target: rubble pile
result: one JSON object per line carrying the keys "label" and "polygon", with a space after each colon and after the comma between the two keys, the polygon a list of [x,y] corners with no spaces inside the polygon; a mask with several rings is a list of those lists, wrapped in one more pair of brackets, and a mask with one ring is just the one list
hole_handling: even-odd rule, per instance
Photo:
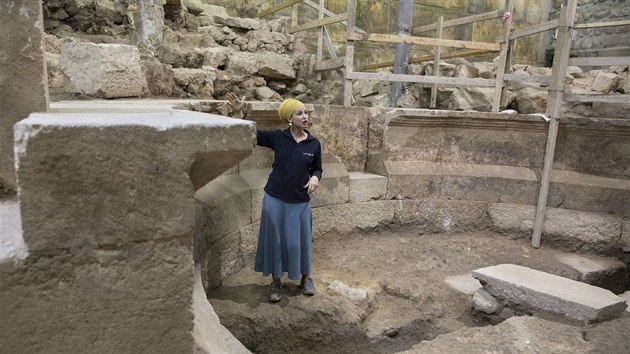
{"label": "rubble pile", "polygon": [[[233,91],[252,100],[279,101],[285,97],[294,97],[309,103],[340,104],[343,100],[343,83],[336,72],[324,73],[323,79],[318,81],[313,70],[316,56],[307,50],[301,34],[288,34],[290,18],[256,19],[231,16],[224,7],[207,4],[200,0],[185,0],[180,8],[166,4],[155,13],[163,25],[163,31],[148,35],[139,28],[147,25],[138,15],[137,5],[127,0],[93,1],[71,0],[44,1],[44,9],[49,86],[53,100],[74,98],[159,97],[211,99],[224,99],[227,92]],[[508,95],[501,109],[513,109],[520,113],[544,113],[546,109],[550,68],[515,64],[510,73],[530,81],[512,81],[508,83]],[[627,65],[586,71],[578,67],[569,67],[566,79],[566,92],[581,94],[630,94],[630,77]],[[439,86],[436,109],[491,111],[494,87],[459,87]],[[471,62],[464,59],[454,59],[439,63],[440,76],[493,79],[496,75],[497,62]],[[354,105],[365,106],[387,106],[391,83],[378,81],[354,81]],[[564,114],[576,117],[624,117],[630,110],[629,104],[579,103],[565,102]],[[405,108],[429,108],[431,85],[406,82],[397,106]],[[408,66],[408,75],[433,75],[434,62]],[[82,64],[76,59],[92,57],[90,65]],[[86,87],[86,78],[100,78]],[[99,47],[84,45],[69,45],[73,43],[90,43]],[[112,88],[117,83],[128,87],[124,89]],[[96,61],[90,53],[101,53]],[[82,65],[84,69],[75,69],[74,65]],[[144,75],[137,75],[139,67]]]}

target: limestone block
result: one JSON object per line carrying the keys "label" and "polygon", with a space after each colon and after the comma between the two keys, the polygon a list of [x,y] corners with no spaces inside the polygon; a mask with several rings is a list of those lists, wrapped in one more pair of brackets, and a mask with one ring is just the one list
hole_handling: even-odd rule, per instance
{"label": "limestone block", "polygon": [[519,113],[523,114],[538,113],[546,113],[546,108],[548,96],[547,92],[542,91],[527,87],[523,89],[518,91],[515,98],[516,104],[516,109]]}
{"label": "limestone block", "polygon": [[147,89],[147,84],[141,68],[139,50],[134,46],[114,44],[67,43],[62,48],[59,63],[68,79],[67,90],[78,94],[98,97],[109,98],[141,96]]}
{"label": "limestone block", "polygon": [[373,201],[362,203],[351,203],[327,206],[313,209],[313,236],[316,237],[327,233],[334,230],[340,233],[350,232],[356,229],[367,230],[374,228],[380,225],[390,224],[393,220],[394,216],[394,211],[396,206],[395,201]]}
{"label": "limestone block", "polygon": [[228,57],[234,53],[230,48],[224,47],[214,47],[210,48],[195,49],[203,55],[203,65],[217,69],[217,68],[225,66],[228,60]]}
{"label": "limestone block", "polygon": [[255,91],[257,98],[261,100],[266,101],[272,98],[278,94],[267,86],[263,86],[261,87],[256,87]]}
{"label": "limestone block", "polygon": [[471,272],[463,274],[452,276],[447,277],[444,281],[451,287],[456,290],[464,294],[469,295],[473,295],[476,291],[482,287],[478,280],[472,277]]}
{"label": "limestone block", "polygon": [[477,310],[483,312],[487,314],[493,314],[498,310],[499,306],[498,302],[489,292],[482,288],[480,288],[474,293],[472,301],[472,306]]}
{"label": "limestone block", "polygon": [[[254,135],[252,122],[193,112],[165,112],[161,113],[34,114],[16,125],[16,147],[18,151],[21,207],[25,240],[30,250],[37,250],[118,244],[134,241],[165,238],[189,233],[195,217],[191,202],[193,186],[203,186],[252,152]],[[108,215],[96,219],[94,215]],[[157,146],[151,142],[161,142]]]}
{"label": "limestone block", "polygon": [[350,194],[349,201],[352,203],[369,201],[375,199],[381,199],[385,196],[387,188],[387,178],[383,176],[364,172],[349,172],[350,184]]}
{"label": "limestone block", "polygon": [[486,202],[451,200],[427,199],[420,199],[418,200],[404,200],[396,201],[395,222],[399,224],[415,225],[418,230],[426,233],[449,232],[458,232],[472,230],[477,230],[487,228],[489,221],[486,214]]}
{"label": "limestone block", "polygon": [[367,299],[368,295],[368,290],[361,288],[353,288],[342,282],[337,280],[335,280],[330,283],[329,288],[331,290],[350,300],[351,301],[356,304],[360,304]]}
{"label": "limestone block", "polygon": [[503,264],[474,270],[471,274],[484,285],[484,289],[497,298],[505,300],[515,305],[535,311],[540,310],[553,314],[575,320],[588,322],[601,321],[617,317],[624,311],[627,306],[623,300],[608,290],[600,288],[566,278],[546,273],[525,267],[511,264]]}
{"label": "limestone block", "polygon": [[599,257],[599,258],[585,256],[574,254],[562,254],[557,256],[558,260],[576,270],[579,274],[578,280],[592,285],[601,287],[609,290],[616,294],[622,293],[627,289],[628,283],[628,277],[626,271],[626,264],[616,259]]}
{"label": "limestone block", "polygon": [[7,192],[13,194],[17,188],[17,183],[15,177],[15,165],[13,145],[13,125],[33,112],[43,112],[47,110],[48,102],[48,91],[44,52],[42,43],[44,34],[41,1],[24,1],[17,3],[13,1],[2,1],[0,5],[0,30],[3,34],[0,38],[0,46],[1,50],[0,63],[0,112],[0,193]]}
{"label": "limestone block", "polygon": [[311,132],[321,141],[324,148],[340,158],[347,170],[352,171],[360,171],[364,169],[367,151],[369,122],[376,115],[374,111],[358,107],[346,107],[322,105],[315,105],[310,117],[312,123]]}
{"label": "limestone block", "polygon": [[623,220],[622,229],[622,235],[621,239],[622,243],[622,251],[625,252],[630,252],[630,222],[627,218]]}
{"label": "limestone block", "polygon": [[620,295],[621,298],[625,300],[628,305],[627,309],[626,307],[626,312],[630,312],[630,291],[627,291]]}
{"label": "limestone block", "polygon": [[487,111],[491,109],[494,88],[474,87],[476,88],[460,88],[441,90],[444,93],[449,93],[448,98],[440,98],[440,106],[450,110],[467,111]]}
{"label": "limestone block", "polygon": [[[620,246],[617,241],[621,233],[621,218],[611,215],[547,207],[542,232],[542,243],[548,243],[562,248],[568,251],[579,250],[588,250],[600,253],[608,253],[617,251]],[[495,203],[488,206],[488,214],[494,226],[498,231],[515,235],[531,235],[535,212],[535,206],[503,203]]]}
{"label": "limestone block", "polygon": [[263,25],[261,21],[256,19],[224,16],[214,16],[214,22],[218,24],[223,25],[234,28],[249,30],[257,30],[262,29]]}
{"label": "limestone block", "polygon": [[479,69],[471,65],[457,65],[454,77],[476,78],[479,76]]}
{"label": "limestone block", "polygon": [[615,91],[619,85],[620,79],[619,75],[613,73],[599,72],[593,81],[592,90],[598,92],[605,94]]}
{"label": "limestone block", "polygon": [[227,70],[236,75],[251,76],[257,74],[259,70],[258,64],[256,58],[253,54],[238,52],[234,52],[234,54],[228,57]]}
{"label": "limestone block", "polygon": [[20,213],[18,201],[6,200],[0,200],[0,219],[3,221],[0,224],[0,263],[11,262],[16,263],[24,259],[28,256],[28,251],[23,239]]}
{"label": "limestone block", "polygon": [[347,170],[338,157],[328,151],[323,151],[322,154],[323,175],[316,191],[311,194],[311,206],[316,207],[321,206],[347,203],[349,199],[349,175]]}

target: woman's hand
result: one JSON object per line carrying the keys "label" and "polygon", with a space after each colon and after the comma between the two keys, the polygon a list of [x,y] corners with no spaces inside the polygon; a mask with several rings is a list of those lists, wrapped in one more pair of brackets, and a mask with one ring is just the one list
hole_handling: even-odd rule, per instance
{"label": "woman's hand", "polygon": [[245,106],[245,99],[246,97],[244,96],[240,98],[234,93],[233,92],[229,92],[228,94],[227,92],[227,97],[229,105],[233,112],[234,112],[235,118],[243,118],[244,114],[243,110]]}
{"label": "woman's hand", "polygon": [[307,190],[308,194],[310,194],[316,190],[318,186],[319,180],[320,179],[316,176],[311,176],[308,183],[304,186]]}

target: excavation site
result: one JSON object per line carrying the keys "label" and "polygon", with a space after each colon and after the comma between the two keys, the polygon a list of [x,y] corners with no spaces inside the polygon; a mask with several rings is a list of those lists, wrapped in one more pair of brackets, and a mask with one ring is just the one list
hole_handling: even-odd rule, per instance
{"label": "excavation site", "polygon": [[0,42],[0,297],[0,353],[577,353],[630,354],[630,2],[623,0],[450,0],[63,0],[9,1],[0,4]]}

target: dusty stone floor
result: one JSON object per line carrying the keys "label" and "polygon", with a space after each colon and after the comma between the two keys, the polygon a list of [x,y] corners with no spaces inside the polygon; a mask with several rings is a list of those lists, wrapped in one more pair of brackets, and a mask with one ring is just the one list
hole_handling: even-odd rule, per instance
{"label": "dusty stone floor", "polygon": [[314,278],[318,292],[314,297],[303,296],[295,283],[283,278],[283,300],[272,305],[265,300],[269,280],[252,271],[251,265],[233,274],[222,286],[207,295],[222,323],[248,348],[255,353],[407,353],[506,352],[574,353],[579,352],[630,353],[630,313],[626,312],[618,319],[584,327],[555,319],[543,319],[533,316],[517,316],[492,326],[486,319],[472,314],[470,303],[475,284],[463,282],[456,290],[446,279],[467,279],[466,275],[473,269],[504,263],[518,264],[576,280],[579,273],[555,259],[562,252],[543,246],[539,249],[533,249],[525,238],[516,240],[490,232],[476,232],[453,234],[419,234],[408,228],[378,230],[362,233],[344,234],[330,233],[314,240]]}

